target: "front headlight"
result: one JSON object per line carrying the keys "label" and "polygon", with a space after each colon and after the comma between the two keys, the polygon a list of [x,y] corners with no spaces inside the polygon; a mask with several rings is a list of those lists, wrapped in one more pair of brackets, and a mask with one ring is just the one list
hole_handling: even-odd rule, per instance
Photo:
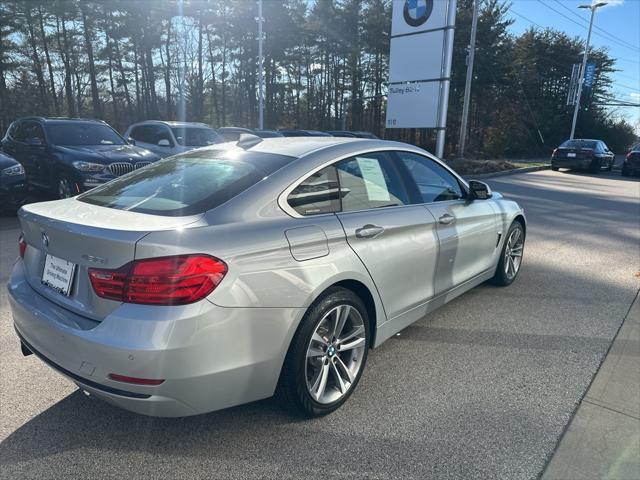
{"label": "front headlight", "polygon": [[100,172],[105,169],[105,165],[93,163],[82,161],[75,161],[71,163],[76,169],[82,172]]}
{"label": "front headlight", "polygon": [[15,176],[24,175],[25,171],[22,165],[19,164],[14,166],[6,168],[2,170],[2,174],[8,176]]}

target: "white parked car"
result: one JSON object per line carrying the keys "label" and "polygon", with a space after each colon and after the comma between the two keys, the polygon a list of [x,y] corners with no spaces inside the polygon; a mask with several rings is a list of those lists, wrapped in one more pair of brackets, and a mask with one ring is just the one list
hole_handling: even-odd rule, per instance
{"label": "white parked car", "polygon": [[124,135],[128,140],[161,156],[166,157],[201,147],[223,142],[224,140],[218,133],[206,124],[193,122],[162,121],[150,120],[131,125]]}

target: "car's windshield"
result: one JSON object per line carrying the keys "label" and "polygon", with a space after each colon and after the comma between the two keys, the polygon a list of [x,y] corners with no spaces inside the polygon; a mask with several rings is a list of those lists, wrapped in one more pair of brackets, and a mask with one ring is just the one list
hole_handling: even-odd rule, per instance
{"label": "car's windshield", "polygon": [[274,154],[241,151],[232,149],[199,151],[171,157],[116,179],[81,195],[78,199],[87,203],[123,210],[159,215],[174,216],[199,214],[216,207],[234,197],[291,161],[293,157]]}
{"label": "car's windshield", "polygon": [[561,144],[559,148],[574,148],[579,149],[584,148],[595,149],[597,146],[597,141],[591,140],[568,140]]}
{"label": "car's windshield", "polygon": [[206,146],[224,141],[213,129],[197,127],[172,127],[171,129],[178,143],[184,146]]}
{"label": "car's windshield", "polygon": [[122,145],[126,143],[113,129],[106,125],[97,123],[71,123],[49,124],[46,128],[50,143],[57,145],[68,146],[99,145]]}

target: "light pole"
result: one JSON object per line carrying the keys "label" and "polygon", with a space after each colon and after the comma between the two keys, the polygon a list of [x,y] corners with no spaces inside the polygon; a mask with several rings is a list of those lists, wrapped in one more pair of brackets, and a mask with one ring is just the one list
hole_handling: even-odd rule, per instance
{"label": "light pole", "polygon": [[480,0],[475,0],[472,21],[471,34],[469,47],[468,62],[466,76],[463,107],[459,143],[459,153],[460,159],[464,157],[469,108],[471,88],[475,51],[477,26]]}
{"label": "light pole", "polygon": [[264,83],[263,60],[264,62],[263,53],[263,27],[262,0],[258,0],[258,64],[259,90],[258,94],[259,98],[259,128],[260,130],[264,129]]}
{"label": "light pole", "polygon": [[588,34],[587,41],[585,46],[578,84],[578,88],[571,129],[570,139],[574,138],[575,131],[578,113],[581,101],[581,97],[584,79],[586,64],[588,56],[589,47],[595,13],[596,9],[607,4],[607,2],[594,2],[589,5],[581,5],[577,8],[590,9],[591,13]]}

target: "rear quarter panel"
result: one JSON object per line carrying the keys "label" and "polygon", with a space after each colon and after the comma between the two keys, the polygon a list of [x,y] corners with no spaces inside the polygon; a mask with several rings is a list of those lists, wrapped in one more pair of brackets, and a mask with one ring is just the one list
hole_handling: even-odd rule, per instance
{"label": "rear quarter panel", "polygon": [[[220,284],[207,299],[220,307],[281,308],[306,308],[331,285],[344,280],[356,280],[365,285],[374,297],[378,323],[383,323],[385,319],[383,308],[374,285],[365,267],[348,245],[341,225],[335,215],[323,215],[298,219],[293,219],[283,214],[278,217],[170,231],[151,233],[139,241],[136,247],[136,259],[196,252],[208,254],[227,262],[228,272]],[[313,255],[298,256],[298,260],[293,256],[290,241],[294,237],[289,234],[289,241],[285,232],[310,226],[310,231],[323,231],[325,236],[296,237],[302,242],[296,246],[303,251],[321,252]]]}

